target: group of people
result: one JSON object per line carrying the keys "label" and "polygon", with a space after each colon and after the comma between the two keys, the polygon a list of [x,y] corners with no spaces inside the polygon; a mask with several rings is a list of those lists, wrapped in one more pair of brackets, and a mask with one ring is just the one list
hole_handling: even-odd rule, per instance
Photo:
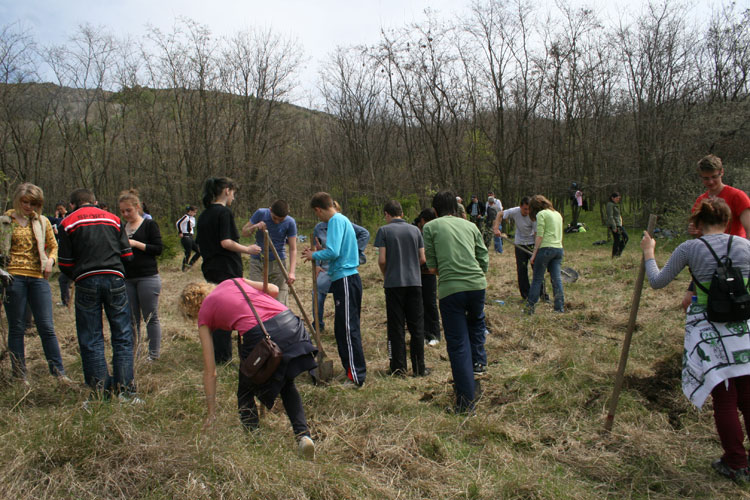
{"label": "group of people", "polygon": [[[51,374],[68,383],[53,325],[51,292],[47,280],[55,263],[76,288],[75,303],[76,326],[85,381],[95,392],[137,402],[133,377],[133,353],[142,317],[146,323],[149,360],[159,358],[161,333],[158,318],[158,298],[162,286],[155,258],[163,251],[159,226],[145,217],[136,191],[124,191],[118,199],[121,219],[97,206],[93,192],[79,188],[70,195],[70,213],[58,206],[55,223],[40,215],[44,196],[40,188],[24,182],[14,192],[13,208],[0,218],[0,253],[3,267],[15,278],[7,287],[8,342],[14,376],[25,377],[24,310],[31,307]],[[513,220],[518,288],[528,314],[533,314],[538,301],[545,298],[544,275],[551,274],[554,312],[565,312],[561,267],[564,255],[562,217],[544,195],[525,197],[512,209],[496,208],[494,195],[483,205],[474,196],[462,217],[460,198],[450,191],[441,191],[411,225],[405,220],[401,205],[393,199],[383,206],[384,223],[375,238],[386,303],[389,375],[400,377],[408,374],[407,349],[413,377],[429,375],[424,348],[440,343],[440,318],[453,377],[455,399],[449,411],[464,414],[474,411],[481,376],[486,370],[484,305],[489,254],[478,221],[491,215],[493,237],[503,240],[502,224]],[[216,366],[232,359],[231,331],[238,330],[238,356],[244,360],[267,332],[282,351],[282,362],[267,382],[257,385],[240,372],[237,392],[239,420],[249,431],[259,426],[256,398],[269,409],[280,395],[298,442],[300,455],[313,458],[315,451],[295,377],[315,369],[317,351],[303,322],[286,307],[288,292],[297,279],[297,225],[283,199],[254,212],[240,232],[230,209],[238,187],[230,178],[207,178],[203,192],[204,209],[196,223],[197,208],[190,205],[176,225],[185,251],[183,270],[189,269],[201,257],[205,283],[190,283],[180,295],[184,312],[197,322],[203,353],[205,393],[208,411],[205,426],[213,425],[216,412]],[[725,453],[711,465],[717,472],[736,481],[750,481],[750,471],[738,409],[750,426],[750,322],[712,322],[707,315],[707,292],[722,255],[746,276],[750,273],[750,199],[743,191],[724,185],[722,160],[710,154],[699,162],[699,174],[707,190],[694,203],[689,231],[697,238],[679,245],[660,272],[654,258],[655,241],[645,232],[641,242],[649,281],[654,288],[665,287],[687,265],[695,279],[682,301],[686,311],[685,357],[683,369],[683,392],[700,408],[710,393],[713,397],[715,424]],[[366,383],[367,369],[360,327],[362,283],[358,272],[370,234],[351,222],[327,192],[313,194],[308,206],[319,220],[309,245],[299,252],[303,260],[316,262],[320,317],[327,292],[335,296],[334,334],[347,385],[357,388]],[[619,209],[620,194],[612,193],[607,208],[607,224],[615,236],[612,257],[619,256],[627,240]],[[102,307],[111,326],[112,374],[103,355]],[[242,253],[250,256],[250,279],[243,278]],[[255,244],[242,245],[239,236],[256,233]],[[408,349],[405,337],[407,326],[410,334]]]}
{"label": "group of people", "polygon": [[[85,382],[98,393],[106,397],[114,395],[123,400],[138,402],[133,381],[133,356],[142,317],[145,322],[148,335],[148,360],[158,359],[160,351],[161,331],[158,316],[158,298],[162,286],[155,258],[163,251],[158,225],[152,219],[144,219],[137,192],[131,190],[120,194],[119,203],[122,219],[98,207],[93,192],[87,189],[77,189],[70,196],[70,215],[63,204],[58,204],[53,220],[42,215],[44,197],[42,189],[32,183],[21,183],[13,194],[13,207],[0,218],[0,251],[5,269],[13,278],[6,288],[5,308],[8,319],[8,344],[13,375],[26,381],[24,338],[26,308],[30,307],[51,373],[65,383],[71,382],[65,373],[53,322],[51,290],[47,279],[56,263],[65,278],[60,280],[63,303],[69,301],[68,282],[75,282],[75,310],[77,334]],[[110,324],[113,359],[111,376],[105,359],[102,326],[102,307],[106,313]]]}
{"label": "group of people", "polygon": [[[210,178],[204,183],[204,210],[197,222],[197,243],[203,259],[202,270],[208,284],[189,284],[180,297],[187,316],[197,320],[204,354],[204,383],[208,408],[207,425],[211,425],[215,414],[216,365],[232,359],[230,331],[239,332],[239,354],[241,362],[262,338],[260,322],[283,350],[283,362],[267,383],[253,386],[241,373],[238,384],[238,407],[241,423],[250,430],[259,425],[255,397],[269,408],[280,394],[303,455],[314,454],[314,447],[293,378],[316,367],[316,351],[302,322],[286,308],[286,295],[280,291],[295,284],[297,228],[286,203],[278,199],[270,207],[257,210],[239,232],[228,206],[233,202],[238,186],[229,178]],[[378,249],[378,266],[382,273],[386,304],[389,375],[399,377],[407,375],[411,361],[411,372],[416,378],[430,374],[424,358],[425,345],[434,346],[440,342],[440,317],[453,375],[455,399],[450,411],[463,414],[474,411],[479,383],[477,378],[486,371],[484,304],[489,255],[480,230],[473,222],[457,215],[459,204],[455,194],[446,190],[434,196],[431,207],[422,211],[413,225],[405,221],[402,206],[393,199],[382,208],[386,224],[378,229],[373,245]],[[303,261],[316,261],[318,293],[332,292],[335,301],[334,336],[346,383],[357,389],[366,383],[367,369],[360,326],[362,284],[358,269],[365,260],[364,250],[370,234],[350,221],[330,195],[321,191],[312,196],[309,207],[319,220],[309,246],[300,251]],[[523,291],[533,313],[534,293],[540,294],[544,272],[548,267],[558,278],[561,259],[562,218],[544,196],[536,196],[508,214],[522,211],[539,225],[527,224],[537,245],[529,260],[535,265],[534,282]],[[556,311],[565,310],[560,279],[554,285]],[[243,279],[240,254],[251,255],[250,280]],[[251,236],[255,232],[256,242],[246,246],[239,243],[239,235]],[[245,293],[258,312],[258,317],[243,303]],[[269,272],[264,290],[263,267]],[[407,350],[406,327],[411,336]],[[288,268],[285,247],[289,254]]]}
{"label": "group of people", "polygon": [[718,473],[739,483],[750,483],[750,470],[739,413],[743,415],[746,428],[750,436],[750,326],[749,320],[722,322],[711,320],[708,311],[710,304],[708,297],[714,276],[720,267],[728,265],[740,270],[746,287],[750,273],[750,242],[746,239],[750,233],[750,199],[745,192],[723,183],[724,168],[720,158],[710,154],[698,161],[698,174],[707,190],[694,201],[688,232],[696,238],[680,244],[671,255],[661,271],[655,261],[655,241],[645,230],[641,243],[648,279],[653,288],[662,288],[675,279],[684,267],[688,266],[693,279],[681,302],[686,314],[682,379],[683,393],[700,409],[710,393],[713,400],[714,421],[723,451],[722,456],[710,464]]}

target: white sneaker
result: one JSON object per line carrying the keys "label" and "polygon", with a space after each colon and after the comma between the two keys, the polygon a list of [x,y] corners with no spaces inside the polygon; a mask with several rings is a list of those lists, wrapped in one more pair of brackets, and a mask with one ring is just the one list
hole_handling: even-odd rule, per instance
{"label": "white sneaker", "polygon": [[439,344],[439,340],[435,339],[430,339],[432,340],[428,341],[428,346],[433,346],[433,347]]}
{"label": "white sneaker", "polygon": [[298,450],[299,456],[305,459],[310,460],[314,460],[315,452],[315,445],[312,439],[308,436],[302,436],[298,442]]}
{"label": "white sneaker", "polygon": [[140,405],[144,403],[144,401],[134,395],[128,395],[123,393],[119,393],[117,397],[120,403],[125,404],[136,405]]}

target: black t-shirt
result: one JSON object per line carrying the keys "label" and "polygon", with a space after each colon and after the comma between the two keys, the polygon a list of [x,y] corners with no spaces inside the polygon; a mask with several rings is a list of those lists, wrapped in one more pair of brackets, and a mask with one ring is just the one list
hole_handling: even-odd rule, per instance
{"label": "black t-shirt", "polygon": [[229,239],[239,243],[239,233],[232,213],[226,206],[219,204],[212,204],[201,213],[196,224],[197,237],[196,239],[203,261],[201,268],[205,279],[210,282],[217,283],[230,278],[241,278],[243,274],[241,256],[237,253],[224,249],[221,245],[221,241]]}

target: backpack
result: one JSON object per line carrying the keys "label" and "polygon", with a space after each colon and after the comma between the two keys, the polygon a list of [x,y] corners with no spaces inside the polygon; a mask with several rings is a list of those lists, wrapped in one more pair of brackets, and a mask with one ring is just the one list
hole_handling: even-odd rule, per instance
{"label": "backpack", "polygon": [[742,276],[740,269],[733,267],[732,262],[729,257],[733,236],[730,235],[727,245],[726,255],[720,258],[706,240],[699,238],[707,247],[717,262],[717,267],[713,275],[708,290],[700,283],[690,271],[692,278],[696,285],[707,294],[708,299],[707,308],[708,320],[712,322],[731,322],[744,321],[750,319],[750,294]]}

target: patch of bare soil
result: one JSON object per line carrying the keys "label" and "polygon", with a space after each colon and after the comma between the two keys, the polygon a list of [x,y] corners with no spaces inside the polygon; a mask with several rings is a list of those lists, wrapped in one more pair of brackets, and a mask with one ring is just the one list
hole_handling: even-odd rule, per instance
{"label": "patch of bare soil", "polygon": [[646,405],[650,410],[664,413],[668,416],[668,420],[673,429],[678,430],[683,427],[682,418],[690,409],[689,401],[683,395],[681,390],[682,352],[677,352],[659,360],[652,366],[653,375],[645,377],[639,377],[632,375],[625,377],[625,387],[639,392],[647,401]]}

